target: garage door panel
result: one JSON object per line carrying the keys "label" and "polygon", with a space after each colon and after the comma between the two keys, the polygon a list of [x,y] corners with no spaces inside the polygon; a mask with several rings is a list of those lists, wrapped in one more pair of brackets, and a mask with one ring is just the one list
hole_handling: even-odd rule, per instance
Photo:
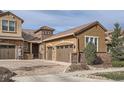
{"label": "garage door panel", "polygon": [[48,47],[47,55],[47,59],[50,60],[52,60],[52,47]]}
{"label": "garage door panel", "polygon": [[15,59],[15,46],[13,45],[0,45],[0,59]]}
{"label": "garage door panel", "polygon": [[70,62],[70,55],[73,51],[73,49],[74,48],[70,47],[70,45],[66,46],[62,46],[58,47],[56,53],[57,53],[56,56],[57,54],[56,59],[57,61]]}
{"label": "garage door panel", "polygon": [[10,59],[14,59],[15,57],[15,49],[11,48],[9,48],[9,53],[8,58]]}

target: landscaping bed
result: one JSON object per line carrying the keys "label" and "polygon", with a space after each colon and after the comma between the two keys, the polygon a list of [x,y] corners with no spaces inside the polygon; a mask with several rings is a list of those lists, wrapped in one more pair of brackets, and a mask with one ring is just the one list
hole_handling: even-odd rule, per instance
{"label": "landscaping bed", "polygon": [[112,66],[115,67],[124,67],[124,61],[112,61]]}
{"label": "landscaping bed", "polygon": [[11,71],[7,68],[3,67],[0,67],[0,82],[13,82],[13,80],[11,78],[17,74]]}
{"label": "landscaping bed", "polygon": [[104,77],[108,79],[111,79],[117,81],[124,80],[124,71],[118,71],[116,72],[110,72],[98,73],[97,73],[93,75],[100,77],[98,76]]}

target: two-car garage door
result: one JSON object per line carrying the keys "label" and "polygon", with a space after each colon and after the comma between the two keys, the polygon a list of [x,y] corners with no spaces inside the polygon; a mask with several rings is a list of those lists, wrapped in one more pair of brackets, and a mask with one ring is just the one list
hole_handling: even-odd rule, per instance
{"label": "two-car garage door", "polygon": [[0,45],[0,59],[15,59],[15,46],[13,45]]}
{"label": "two-car garage door", "polygon": [[50,47],[47,48],[47,58],[48,60],[52,60],[56,59],[56,61],[66,62],[70,62],[70,56],[73,51],[74,46],[73,45],[73,44],[69,45],[66,45],[56,46],[56,48]]}

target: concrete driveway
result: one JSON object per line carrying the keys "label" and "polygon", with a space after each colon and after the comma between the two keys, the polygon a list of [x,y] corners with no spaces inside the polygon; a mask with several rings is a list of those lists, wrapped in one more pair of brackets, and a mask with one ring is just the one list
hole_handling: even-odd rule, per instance
{"label": "concrete driveway", "polygon": [[43,60],[35,59],[33,60],[0,60],[0,66],[8,68],[12,71],[16,73],[17,75],[17,77],[36,75],[43,75],[52,74],[56,74],[63,73],[65,69],[66,69],[69,64],[60,62],[53,61]]}
{"label": "concrete driveway", "polygon": [[12,78],[18,82],[116,82],[113,80],[107,79],[102,77],[98,78],[99,77],[91,77],[91,73],[92,74],[99,72],[109,72],[120,71],[124,71],[124,68],[106,68],[101,69],[97,69],[89,70],[79,71],[67,73],[56,74],[42,75],[36,75],[28,76],[18,77],[14,77]]}
{"label": "concrete driveway", "polygon": [[110,82],[114,80],[110,80],[103,78],[101,78],[99,79],[100,78],[88,77],[92,74],[99,72],[107,72],[120,71],[124,71],[124,68],[101,68],[103,69],[99,68],[100,69],[96,68],[93,68],[90,70],[79,71],[67,73],[63,73],[65,70],[70,64],[68,63],[52,61],[44,60],[0,60],[0,66],[6,67],[15,72],[16,74],[17,72],[17,76],[13,77],[13,81],[14,80],[18,82],[96,82],[94,81],[101,82],[108,81]]}

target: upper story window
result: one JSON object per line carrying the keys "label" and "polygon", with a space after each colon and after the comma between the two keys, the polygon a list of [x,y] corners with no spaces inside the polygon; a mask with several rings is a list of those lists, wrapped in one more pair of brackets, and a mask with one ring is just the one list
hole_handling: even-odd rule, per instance
{"label": "upper story window", "polygon": [[96,46],[97,52],[98,50],[98,37],[94,36],[85,36],[85,48],[87,44],[90,43],[94,44]]}
{"label": "upper story window", "polygon": [[15,21],[9,21],[9,31],[15,31]]}
{"label": "upper story window", "polygon": [[2,31],[8,31],[8,20],[2,20]]}
{"label": "upper story window", "polygon": [[3,20],[2,21],[2,31],[7,32],[15,32],[15,21]]}

